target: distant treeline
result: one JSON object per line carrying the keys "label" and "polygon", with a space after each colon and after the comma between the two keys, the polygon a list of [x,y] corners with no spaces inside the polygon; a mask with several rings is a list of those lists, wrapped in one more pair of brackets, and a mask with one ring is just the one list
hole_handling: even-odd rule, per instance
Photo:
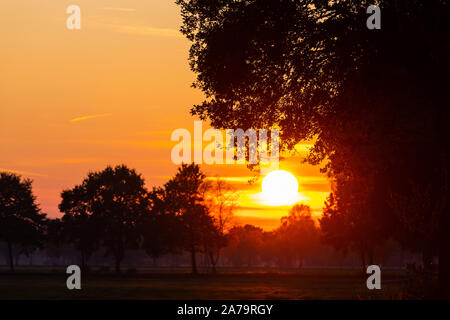
{"label": "distant treeline", "polygon": [[102,171],[89,173],[82,183],[62,192],[59,208],[63,215],[61,219],[48,219],[41,211],[32,192],[31,181],[10,173],[1,173],[0,184],[0,240],[6,243],[5,257],[12,272],[20,257],[27,257],[29,265],[34,259],[46,264],[77,263],[87,271],[90,264],[104,266],[113,261],[115,271],[120,273],[122,262],[134,266],[182,266],[189,262],[193,273],[197,273],[198,266],[216,273],[216,266],[250,267],[301,268],[305,266],[356,266],[355,256],[364,270],[367,264],[384,264],[388,262],[392,265],[402,266],[404,262],[412,262],[396,242],[388,241],[376,247],[367,247],[365,252],[352,244],[364,241],[364,236],[335,240],[343,236],[346,229],[345,225],[331,224],[330,217],[326,215],[317,223],[312,219],[310,207],[302,204],[295,204],[281,220],[278,228],[269,232],[252,225],[238,226],[234,224],[233,215],[239,195],[231,186],[219,178],[207,179],[196,164],[183,164],[174,177],[162,187],[147,190],[142,175],[124,165],[106,168]]}

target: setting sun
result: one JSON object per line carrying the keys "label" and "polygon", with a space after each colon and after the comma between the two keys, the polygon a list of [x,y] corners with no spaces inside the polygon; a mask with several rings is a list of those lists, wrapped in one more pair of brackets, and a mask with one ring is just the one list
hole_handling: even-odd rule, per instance
{"label": "setting sun", "polygon": [[262,183],[262,190],[264,198],[269,201],[273,205],[286,205],[295,203],[297,199],[298,193],[298,184],[297,180],[294,175],[286,171],[282,170],[271,171],[263,180]]}

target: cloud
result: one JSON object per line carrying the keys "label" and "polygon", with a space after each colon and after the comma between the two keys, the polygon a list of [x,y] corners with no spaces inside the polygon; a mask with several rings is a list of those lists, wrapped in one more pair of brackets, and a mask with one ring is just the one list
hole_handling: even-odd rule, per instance
{"label": "cloud", "polygon": [[140,25],[131,25],[123,23],[123,24],[119,21],[114,22],[116,23],[111,23],[110,20],[105,20],[104,18],[93,22],[93,25],[103,29],[108,29],[114,31],[114,32],[131,34],[147,36],[169,37],[178,38],[184,38],[182,34],[176,29],[170,28],[163,28],[150,26]]}
{"label": "cloud", "polygon": [[173,146],[173,142],[166,140],[156,140],[150,141],[146,140],[126,139],[100,139],[96,140],[92,139],[73,139],[66,142],[78,144],[107,146],[124,147],[129,148],[127,147],[140,148],[150,148],[171,149]]}
{"label": "cloud", "polygon": [[85,116],[75,118],[68,121],[72,123],[81,121],[95,118],[111,116],[113,114],[109,113],[105,113],[107,114],[97,114]]}
{"label": "cloud", "polygon": [[249,184],[248,182],[254,177],[248,176],[230,176],[226,177],[210,176],[211,177],[206,177],[206,180],[212,180],[214,181],[218,179],[231,183],[242,183]]}
{"label": "cloud", "polygon": [[183,37],[181,33],[177,30],[175,29],[165,28],[161,28],[146,26],[145,26],[120,25],[122,26],[113,26],[115,27],[117,32],[128,33],[133,34],[153,36],[172,37],[178,37],[182,38]]}
{"label": "cloud", "polygon": [[38,167],[53,166],[59,164],[67,164],[74,165],[72,164],[99,163],[103,163],[107,162],[107,159],[101,158],[59,158],[51,157],[49,158],[46,157],[42,158],[15,161],[14,164],[18,166],[29,167]]}
{"label": "cloud", "polygon": [[152,130],[150,131],[140,131],[136,132],[136,135],[142,136],[146,136],[151,135],[149,136],[158,135],[170,136],[173,132],[173,130]]}
{"label": "cloud", "polygon": [[101,162],[105,162],[105,160],[104,159],[96,158],[64,158],[66,159],[62,159],[56,160],[56,163],[69,164],[79,164],[90,163]]}
{"label": "cloud", "polygon": [[[90,26],[95,28],[106,29],[113,32],[147,36],[169,37],[176,38],[180,38],[184,39],[184,37],[181,33],[177,28],[169,27],[160,27],[154,26],[138,23],[130,23],[130,20],[122,16],[118,15],[111,17],[111,14],[102,14],[97,16],[91,21],[89,21]],[[122,12],[131,12],[136,10],[132,8],[110,7],[105,7],[104,10]]]}
{"label": "cloud", "polygon": [[331,190],[330,186],[328,183],[324,183],[322,184],[301,184],[301,186],[303,190],[321,192],[330,192]]}
{"label": "cloud", "polygon": [[7,172],[22,175],[36,176],[41,177],[48,177],[48,175],[44,174],[37,173],[24,171],[14,170],[10,169],[0,168],[0,172]]}
{"label": "cloud", "polygon": [[113,7],[104,7],[103,10],[112,11],[130,12],[133,12],[137,10],[134,8],[129,8]]}

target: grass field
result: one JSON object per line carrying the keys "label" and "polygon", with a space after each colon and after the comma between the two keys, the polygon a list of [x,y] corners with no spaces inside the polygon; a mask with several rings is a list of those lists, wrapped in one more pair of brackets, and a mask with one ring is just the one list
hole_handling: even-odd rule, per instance
{"label": "grass field", "polygon": [[204,274],[194,276],[182,271],[140,270],[134,274],[115,275],[111,274],[97,274],[93,272],[88,275],[82,275],[82,290],[67,290],[66,285],[66,275],[63,270],[41,269],[20,269],[14,274],[10,274],[2,269],[0,275],[0,299],[397,299],[401,297],[401,292],[406,280],[402,271],[384,271],[382,275],[382,290],[367,290],[366,281],[357,270],[327,270],[311,269],[298,272],[276,272],[264,270],[254,270],[250,272],[227,270],[216,275]]}

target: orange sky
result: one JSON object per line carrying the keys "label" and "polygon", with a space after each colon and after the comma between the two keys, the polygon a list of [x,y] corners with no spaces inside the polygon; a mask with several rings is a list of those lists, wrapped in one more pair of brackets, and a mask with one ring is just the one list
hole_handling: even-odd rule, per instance
{"label": "orange sky", "polygon": [[[34,189],[43,210],[53,217],[59,215],[57,207],[61,190],[81,182],[89,170],[102,170],[105,166],[125,163],[143,174],[149,187],[163,184],[176,172],[176,166],[171,162],[170,150],[177,143],[169,141],[172,130],[185,127],[193,133],[193,118],[189,114],[190,106],[202,101],[202,93],[190,87],[194,77],[187,63],[189,43],[178,31],[181,21],[178,7],[170,0],[88,0],[37,0],[33,1],[1,0],[0,5],[0,130],[0,171],[14,171],[34,180]],[[267,229],[277,226],[280,217],[286,214],[288,207],[268,207],[260,200],[261,182],[250,185],[246,182],[253,174],[243,165],[216,165],[202,167],[208,176],[223,176],[240,191],[240,208],[236,213],[240,223],[253,223]],[[282,162],[280,168],[291,172],[298,177],[300,196],[319,214],[330,188],[324,176],[319,173],[319,168],[301,164],[301,156],[305,154],[306,145],[301,147],[300,155]],[[81,30],[67,30],[66,25],[66,9],[71,3],[81,7]]]}

